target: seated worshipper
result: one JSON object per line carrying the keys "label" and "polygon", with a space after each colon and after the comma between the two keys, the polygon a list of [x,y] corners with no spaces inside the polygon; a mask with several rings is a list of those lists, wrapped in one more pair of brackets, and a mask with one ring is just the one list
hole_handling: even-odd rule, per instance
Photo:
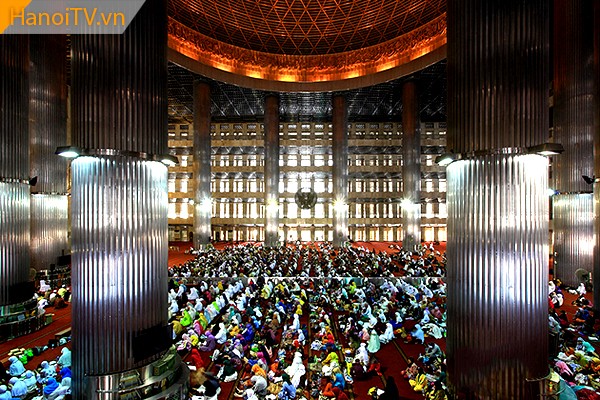
{"label": "seated worshipper", "polygon": [[44,399],[49,399],[49,398],[56,389],[58,389],[59,385],[54,377],[49,377],[43,389],[43,393]]}
{"label": "seated worshipper", "polygon": [[72,378],[72,372],[69,367],[65,367],[60,370],[61,379],[63,379],[67,377]]}
{"label": "seated worshipper", "polygon": [[377,353],[380,349],[381,345],[379,336],[376,330],[374,328],[371,332],[367,348],[368,352],[373,354]]}
{"label": "seated worshipper", "polygon": [[37,380],[33,371],[28,370],[25,374],[25,379],[24,377],[23,381],[27,386],[29,392],[32,392],[37,390]]}
{"label": "seated worshipper", "polygon": [[53,392],[48,396],[48,400],[62,400],[64,399],[66,395],[71,394],[71,378],[69,377],[65,377],[60,383],[59,387]]}
{"label": "seated worshipper", "polygon": [[447,394],[446,393],[441,382],[435,382],[432,390],[428,392],[427,396],[427,400],[448,400]]}
{"label": "seated worshipper", "polygon": [[322,362],[322,374],[325,376],[330,376],[332,373],[333,369],[339,366],[339,359],[338,355],[335,351],[331,351],[327,356]]}
{"label": "seated worshipper", "polygon": [[0,385],[0,400],[11,400],[12,398],[12,396],[6,385]]}
{"label": "seated worshipper", "polygon": [[279,400],[291,400],[296,398],[296,388],[291,382],[289,375],[285,374],[282,375],[283,384],[281,389],[277,396]]}
{"label": "seated worshipper", "polygon": [[428,383],[427,378],[422,368],[418,367],[416,376],[412,379],[409,380],[409,383],[415,392],[423,392],[427,386]]}
{"label": "seated worshipper", "polygon": [[212,330],[207,330],[206,333],[206,337],[203,343],[199,348],[200,351],[207,352],[211,352],[215,349],[216,345],[216,340],[211,331]]}
{"label": "seated worshipper", "polygon": [[383,334],[379,336],[380,342],[384,344],[388,343],[394,339],[395,337],[394,333],[394,329],[391,323],[389,321],[386,325],[386,329],[384,333]]}
{"label": "seated worshipper", "polygon": [[266,378],[260,375],[253,375],[252,377],[241,383],[240,387],[236,390],[235,397],[243,397],[247,393],[247,389],[251,389],[253,393],[259,396],[264,396],[267,392],[268,382]]}
{"label": "seated worshipper", "polygon": [[224,324],[223,323],[219,323],[219,329],[216,335],[214,335],[215,339],[216,340],[218,344],[223,344],[226,342],[227,338],[227,329],[226,329]]}
{"label": "seated worshipper", "polygon": [[182,317],[179,321],[183,327],[187,327],[191,325],[192,325],[193,321],[187,309],[184,309],[182,312]]}
{"label": "seated worshipper", "polygon": [[291,382],[296,388],[299,386],[302,376],[304,376],[306,372],[306,369],[302,360],[302,354],[298,352],[295,352],[292,364],[285,369],[285,372],[290,376]]}
{"label": "seated worshipper", "polygon": [[416,324],[414,328],[411,332],[410,334],[410,338],[407,337],[407,340],[405,340],[405,343],[414,343],[423,344],[424,342],[424,333],[419,324]]}
{"label": "seated worshipper", "polygon": [[228,354],[224,355],[222,366],[218,373],[217,377],[224,382],[231,382],[237,380],[238,374],[235,368],[235,364],[232,360]]}
{"label": "seated worshipper", "polygon": [[425,353],[419,357],[423,362],[424,364],[429,365],[435,363],[438,359],[443,359],[444,355],[438,344],[432,342],[425,345]]}
{"label": "seated worshipper", "polygon": [[332,390],[335,395],[335,399],[338,400],[349,400],[348,396],[346,394],[343,390],[338,387],[334,386]]}
{"label": "seated worshipper", "polygon": [[378,376],[382,376],[382,374],[380,370],[381,366],[381,365],[378,359],[373,355],[371,355],[367,372],[368,375],[371,372],[375,372]]}
{"label": "seated worshipper", "polygon": [[64,367],[70,368],[71,366],[71,352],[67,347],[63,347],[61,350],[61,355],[58,359],[57,363],[58,363],[59,367],[63,368]]}
{"label": "seated worshipper", "polygon": [[333,379],[330,377],[324,377],[321,386],[321,396],[323,396],[329,398],[335,398],[336,396],[334,392],[333,391]]}
{"label": "seated worshipper", "polygon": [[55,299],[54,304],[55,309],[62,309],[67,307],[68,305],[65,301],[63,297],[59,295],[57,295]]}
{"label": "seated worshipper", "polygon": [[8,371],[10,376],[19,376],[25,372],[25,369],[23,363],[15,356],[11,356],[8,361],[11,363]]}
{"label": "seated worshipper", "polygon": [[21,380],[16,377],[12,377],[9,381],[9,385],[10,383],[12,385],[11,394],[13,398],[22,399],[26,398],[28,393],[28,389],[27,384],[26,384]]}
{"label": "seated worshipper", "polygon": [[355,356],[355,360],[361,363],[361,364],[365,370],[367,369],[369,361],[369,356],[366,343],[361,343],[360,347],[356,350]]}
{"label": "seated worshipper", "polygon": [[333,385],[334,387],[338,387],[343,390],[345,389],[346,383],[345,379],[342,373],[341,372],[340,368],[335,368],[333,371],[334,382]]}
{"label": "seated worshipper", "polygon": [[203,384],[198,390],[198,392],[204,395],[205,400],[218,400],[218,396],[221,392],[220,382],[218,380],[213,374],[209,372],[204,373],[206,379]]}

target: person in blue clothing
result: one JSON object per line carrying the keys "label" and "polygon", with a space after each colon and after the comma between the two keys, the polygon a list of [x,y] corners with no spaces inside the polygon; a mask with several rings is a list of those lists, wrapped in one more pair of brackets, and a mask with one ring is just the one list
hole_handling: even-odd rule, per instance
{"label": "person in blue clothing", "polygon": [[9,369],[9,374],[12,376],[19,376],[25,372],[25,369],[23,363],[15,356],[11,356],[9,359],[10,364]]}
{"label": "person in blue clothing", "polygon": [[281,390],[278,395],[278,398],[282,400],[291,400],[296,398],[296,388],[291,382],[289,375],[284,373],[282,376],[283,381],[283,385]]}

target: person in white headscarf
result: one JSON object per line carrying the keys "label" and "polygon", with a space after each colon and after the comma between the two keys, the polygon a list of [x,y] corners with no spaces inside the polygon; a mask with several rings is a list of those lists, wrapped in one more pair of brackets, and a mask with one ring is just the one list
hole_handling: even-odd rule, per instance
{"label": "person in white headscarf", "polygon": [[368,352],[373,354],[377,353],[380,349],[381,345],[379,336],[376,330],[374,328],[371,332],[367,347]]}
{"label": "person in white headscarf", "polygon": [[227,340],[227,330],[225,327],[224,323],[219,323],[219,329],[217,333],[214,337],[218,344],[224,344]]}
{"label": "person in white headscarf", "polygon": [[22,399],[26,397],[28,393],[28,389],[26,384],[21,380],[16,377],[12,377],[8,382],[12,385],[11,394],[13,398]]}
{"label": "person in white headscarf", "polygon": [[168,315],[169,319],[173,318],[177,313],[179,311],[179,307],[176,300],[172,300],[168,310]]}
{"label": "person in white headscarf", "polygon": [[300,328],[299,314],[294,314],[292,323],[290,327],[290,330],[294,331],[298,331]]}
{"label": "person in white headscarf", "polygon": [[302,360],[302,353],[296,352],[293,359],[292,364],[285,369],[285,372],[289,375],[292,385],[297,388],[301,381],[302,376],[304,376],[306,372],[306,369]]}
{"label": "person in white headscarf", "polygon": [[67,347],[63,347],[61,350],[61,355],[59,359],[58,358],[58,363],[61,368],[68,367],[66,368],[71,368],[71,352]]}
{"label": "person in white headscarf", "polygon": [[12,398],[12,396],[8,389],[6,385],[0,385],[0,400],[11,400]]}
{"label": "person in white headscarf", "polygon": [[381,343],[385,344],[390,342],[391,341],[395,338],[394,332],[392,324],[389,321],[386,325],[386,329],[384,333],[379,337]]}
{"label": "person in white headscarf", "polygon": [[194,287],[191,287],[188,296],[188,300],[192,301],[197,299],[199,298],[199,294],[198,290]]}
{"label": "person in white headscarf", "polygon": [[355,360],[361,363],[362,366],[366,368],[369,362],[369,355],[367,349],[367,344],[362,342],[360,346],[357,350],[355,356]]}
{"label": "person in white headscarf", "polygon": [[48,400],[63,400],[67,394],[71,394],[71,379],[70,377],[66,377],[62,379],[58,388],[48,396]]}
{"label": "person in white headscarf", "polygon": [[9,359],[10,364],[11,363],[9,367],[9,371],[8,371],[11,376],[19,376],[25,372],[25,369],[22,362],[15,356],[11,356]]}

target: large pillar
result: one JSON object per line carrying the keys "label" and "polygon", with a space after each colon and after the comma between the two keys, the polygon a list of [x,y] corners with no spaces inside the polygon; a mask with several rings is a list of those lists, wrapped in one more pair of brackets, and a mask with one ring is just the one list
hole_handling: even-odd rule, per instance
{"label": "large pillar", "polygon": [[556,265],[555,270],[556,276],[569,285],[577,286],[580,282],[577,271],[581,269],[591,272],[593,261],[594,235],[593,228],[593,187],[582,179],[582,175],[592,176],[594,170],[593,147],[594,112],[593,105],[593,63],[589,61],[593,58],[593,11],[592,2],[572,0],[555,0],[554,5],[554,104],[553,115],[555,140],[563,145],[565,151],[560,157],[556,158],[553,173],[557,191],[564,193],[553,196],[554,247]]}
{"label": "large pillar", "polygon": [[269,94],[265,97],[264,130],[264,171],[265,193],[265,246],[270,247],[274,247],[278,244],[279,238],[278,228],[279,224],[279,117],[279,96],[275,94]]}
{"label": "large pillar", "polygon": [[408,81],[403,84],[402,91],[402,149],[403,165],[402,169],[403,189],[402,220],[404,233],[403,246],[405,248],[411,250],[421,242],[421,208],[420,199],[421,177],[421,156],[420,135],[416,89],[416,83],[413,81]]}
{"label": "large pillar", "polygon": [[548,373],[547,310],[548,238],[547,158],[526,153],[526,148],[546,142],[548,134],[548,2],[541,0],[515,2],[467,0],[449,0],[448,5],[448,149],[464,156],[463,160],[452,163],[447,167],[448,187],[448,325],[447,348],[449,379],[455,390],[482,399],[536,399],[536,385],[526,383],[526,379],[544,377]]}
{"label": "large pillar", "polygon": [[[594,125],[594,166],[595,176],[600,177],[600,0],[593,0],[594,8],[594,54],[593,58],[594,72]],[[600,185],[596,184],[594,187],[594,230],[595,244],[593,274],[594,298],[593,302],[597,310],[600,305]]]}
{"label": "large pillar", "polygon": [[[77,35],[72,37],[72,105],[73,145],[88,151],[72,162],[72,250],[73,312],[72,335],[74,399],[115,399],[142,395],[152,382],[152,363],[163,357],[175,357],[174,366],[163,379],[169,383],[161,388],[165,397],[178,390],[188,369],[182,368],[176,355],[165,355],[171,343],[171,334],[167,321],[167,204],[167,167],[152,157],[167,154],[167,105],[166,2],[162,0],[148,0],[123,35]],[[122,387],[140,387],[137,395]]]}
{"label": "large pillar", "polygon": [[57,257],[63,254],[68,248],[68,197],[66,193],[66,177],[67,169],[66,160],[55,155],[56,148],[65,144],[67,139],[66,35],[32,35],[30,39],[31,58],[30,85],[30,112],[29,116],[30,138],[31,176],[38,178],[36,186],[32,188],[31,205],[31,266],[37,270],[46,269],[57,262]]}
{"label": "large pillar", "polygon": [[[0,325],[0,342],[21,333],[17,326],[17,313],[21,314],[23,305],[27,309],[37,309],[33,298],[34,288],[29,276],[30,266],[30,189],[28,184],[29,170],[29,142],[28,119],[29,97],[29,40],[27,36],[2,35],[0,39],[0,120],[0,214],[1,218],[0,241],[0,315],[7,316],[14,314],[13,324]],[[21,310],[12,309],[13,305]]]}
{"label": "large pillar", "polygon": [[195,183],[194,202],[194,237],[193,246],[196,248],[202,248],[210,244],[211,232],[211,219],[212,207],[211,184],[211,134],[210,130],[211,116],[211,99],[210,86],[207,82],[197,81],[194,84],[194,150],[193,173]]}
{"label": "large pillar", "polygon": [[337,248],[341,247],[348,240],[348,131],[347,100],[342,94],[334,94],[332,100],[332,150],[333,172],[332,176],[333,182],[333,246]]}

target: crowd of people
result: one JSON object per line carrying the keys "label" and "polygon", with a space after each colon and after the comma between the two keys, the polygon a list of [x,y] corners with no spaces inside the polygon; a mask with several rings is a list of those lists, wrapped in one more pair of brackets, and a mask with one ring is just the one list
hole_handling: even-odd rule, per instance
{"label": "crowd of people", "polygon": [[31,364],[27,360],[30,355],[25,353],[17,353],[21,356],[13,355],[9,357],[9,365],[6,369],[1,363],[0,374],[0,400],[17,399],[52,400],[60,400],[70,398],[71,390],[71,351],[66,347],[62,347],[60,356],[56,360],[44,361],[32,368]]}
{"label": "crowd of people", "polygon": [[297,244],[272,248],[252,243],[239,244],[226,247],[221,251],[212,247],[195,252],[196,258],[171,269],[171,274],[180,277],[255,277],[259,276],[272,277],[388,277],[399,276],[416,277],[433,276],[440,277],[445,276],[445,255],[434,249],[433,244],[419,246],[413,250],[409,251],[393,245],[388,251],[372,251],[364,247],[349,246],[334,250],[332,243],[324,242],[305,245],[298,242]]}
{"label": "crowd of people", "polygon": [[[255,278],[204,279],[188,289],[183,278],[172,278],[169,294],[171,320],[177,349],[192,366],[191,385],[196,396],[216,400],[227,382],[235,382],[229,389],[238,397],[253,400],[258,398],[346,400],[353,391],[354,382],[377,376],[381,387],[373,386],[373,390],[362,395],[382,399],[398,399],[399,395],[395,379],[405,379],[413,391],[436,400],[445,399],[445,355],[436,341],[445,337],[445,284],[439,278],[341,278],[327,279],[307,278],[293,279],[260,277]],[[401,376],[396,365],[389,365],[388,360],[379,360],[377,355],[380,350],[398,352],[393,341],[411,343],[421,350],[422,356],[416,359],[407,358],[405,370]],[[399,372],[395,377],[389,371]]]}

